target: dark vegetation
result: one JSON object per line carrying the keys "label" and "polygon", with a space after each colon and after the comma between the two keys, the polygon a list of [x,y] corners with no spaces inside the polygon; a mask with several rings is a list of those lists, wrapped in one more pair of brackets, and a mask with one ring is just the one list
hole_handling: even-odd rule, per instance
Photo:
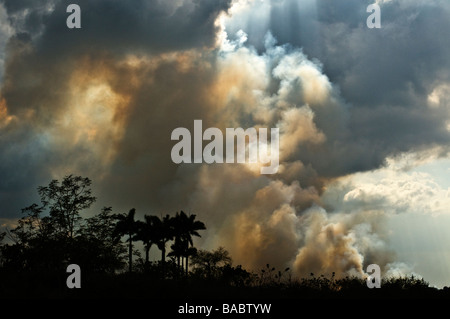
{"label": "dark vegetation", "polygon": [[[279,270],[267,265],[258,272],[251,272],[238,265],[233,267],[232,258],[222,246],[213,251],[197,250],[193,244],[193,237],[201,237],[200,232],[206,228],[203,222],[196,219],[196,215],[188,214],[181,211],[172,216],[145,215],[143,220],[135,220],[135,208],[124,214],[114,214],[111,207],[105,207],[94,217],[82,217],[81,212],[89,208],[96,199],[91,192],[91,181],[87,178],[69,175],[60,182],[54,180],[47,186],[37,188],[41,203],[32,205],[23,209],[23,216],[14,229],[6,229],[0,235],[0,297],[5,298],[152,298],[156,299],[217,298],[270,298],[274,299],[305,298],[369,298],[450,297],[449,288],[439,289],[430,287],[424,280],[413,277],[383,279],[381,289],[368,289],[364,279],[354,277],[336,278],[334,274],[316,276],[312,273],[310,278],[293,278],[290,268]],[[69,289],[66,285],[67,276],[66,269],[69,264],[78,264],[81,269],[81,289]],[[154,245],[160,252],[160,260],[150,261],[150,250]],[[137,242],[142,243],[144,257],[135,247]]]}

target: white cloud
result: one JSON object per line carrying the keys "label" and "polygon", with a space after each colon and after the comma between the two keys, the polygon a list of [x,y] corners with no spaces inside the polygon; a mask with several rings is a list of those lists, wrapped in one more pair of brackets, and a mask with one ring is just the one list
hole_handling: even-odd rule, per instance
{"label": "white cloud", "polygon": [[[323,197],[327,204],[334,205],[334,209],[343,211],[378,210],[388,213],[422,213],[435,215],[440,214],[450,214],[450,204],[449,189],[446,185],[442,185],[434,174],[449,174],[436,172],[431,169],[422,169],[424,164],[431,165],[426,161],[412,169],[412,157],[406,156],[398,159],[389,159],[386,167],[371,171],[353,174],[342,178],[329,186]],[[337,202],[331,199],[337,195],[343,199]]]}

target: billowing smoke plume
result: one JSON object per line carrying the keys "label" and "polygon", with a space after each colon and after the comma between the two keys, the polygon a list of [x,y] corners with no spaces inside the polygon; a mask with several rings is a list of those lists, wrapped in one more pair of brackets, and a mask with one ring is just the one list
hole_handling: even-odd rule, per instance
{"label": "billowing smoke plume", "polygon": [[[441,106],[443,86],[435,80],[449,81],[449,58],[448,34],[439,42],[427,43],[444,49],[431,51],[432,59],[422,60],[417,52],[408,57],[402,53],[414,51],[417,37],[408,41],[415,29],[424,32],[422,19],[434,19],[435,24],[448,24],[446,15],[430,16],[441,6],[448,11],[449,7],[433,0],[424,14],[415,3],[406,7],[407,15],[400,14],[400,4],[382,3],[386,13],[385,30],[376,31],[364,28],[366,1],[356,1],[346,17],[336,1],[305,1],[306,7],[302,12],[301,1],[221,1],[77,1],[82,9],[82,29],[70,30],[65,27],[67,1],[3,1],[0,15],[9,17],[0,27],[8,32],[0,105],[0,201],[4,203],[0,217],[13,218],[37,186],[71,173],[93,178],[100,206],[108,205],[119,211],[136,207],[139,214],[172,213],[180,209],[196,214],[208,227],[200,243],[206,249],[223,245],[229,250],[235,262],[255,269],[267,263],[279,267],[291,266],[298,275],[319,274],[362,275],[367,264],[377,263],[388,273],[401,269],[387,243],[388,232],[384,226],[386,211],[362,201],[358,204],[343,200],[349,190],[338,188],[335,199],[329,183],[348,174],[380,167],[387,157],[408,151],[424,150],[431,144],[445,154],[450,140],[447,124],[448,110]],[[169,140],[173,129],[184,126],[192,131],[194,119],[202,119],[204,128],[276,127],[280,129],[280,167],[276,175],[261,175],[257,164],[174,164],[170,157],[173,141]],[[398,28],[389,14],[397,14],[402,21]],[[371,52],[381,46],[390,52]],[[437,69],[436,58],[444,65]]]}

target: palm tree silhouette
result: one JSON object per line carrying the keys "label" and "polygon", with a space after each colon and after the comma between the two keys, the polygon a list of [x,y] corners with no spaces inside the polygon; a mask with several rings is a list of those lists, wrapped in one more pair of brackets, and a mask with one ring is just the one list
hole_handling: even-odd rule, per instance
{"label": "palm tree silhouette", "polygon": [[136,209],[132,208],[127,215],[123,214],[116,215],[118,221],[114,230],[114,236],[120,240],[120,236],[128,235],[129,249],[129,272],[132,273],[132,247],[133,235],[135,234],[137,229],[137,225],[134,219],[135,214],[135,210]]}
{"label": "palm tree silhouette", "polygon": [[161,262],[164,266],[166,254],[166,243],[173,239],[173,235],[174,231],[173,230],[172,219],[168,214],[161,219],[157,216],[151,216],[154,233],[155,233],[154,237],[154,241],[159,249],[161,250]]}
{"label": "palm tree silhouette", "polygon": [[136,222],[137,226],[136,237],[135,235],[135,240],[139,240],[143,242],[145,251],[145,265],[147,266],[149,263],[149,253],[150,249],[153,244],[157,244],[157,233],[155,225],[158,222],[155,222],[156,216],[144,215],[145,222],[139,221]]}
{"label": "palm tree silhouette", "polygon": [[196,216],[192,214],[188,215],[182,211],[179,213],[177,212],[173,220],[173,225],[175,241],[174,245],[172,245],[173,253],[174,256],[177,256],[178,264],[180,267],[180,258],[184,256],[185,260],[184,263],[186,274],[188,273],[188,258],[196,253],[196,249],[192,247],[193,245],[193,241],[192,236],[202,237],[198,232],[198,230],[202,230],[206,229],[206,228],[203,222],[195,220]]}
{"label": "palm tree silhouette", "polygon": [[183,257],[188,247],[188,242],[183,240],[179,237],[176,237],[174,242],[170,247],[172,251],[167,255],[176,257],[177,262],[177,266],[180,267],[182,266],[182,262],[181,257]]}

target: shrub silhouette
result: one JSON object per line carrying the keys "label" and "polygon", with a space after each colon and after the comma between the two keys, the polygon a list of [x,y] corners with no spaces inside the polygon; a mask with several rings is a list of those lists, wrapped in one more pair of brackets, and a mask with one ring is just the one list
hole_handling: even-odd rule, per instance
{"label": "shrub silhouette", "polygon": [[223,270],[225,266],[231,266],[232,260],[227,251],[223,247],[219,247],[219,248],[211,252],[206,250],[199,250],[196,255],[192,259],[192,264],[194,268],[193,272],[199,277],[210,280],[213,279],[219,279],[223,274]]}

